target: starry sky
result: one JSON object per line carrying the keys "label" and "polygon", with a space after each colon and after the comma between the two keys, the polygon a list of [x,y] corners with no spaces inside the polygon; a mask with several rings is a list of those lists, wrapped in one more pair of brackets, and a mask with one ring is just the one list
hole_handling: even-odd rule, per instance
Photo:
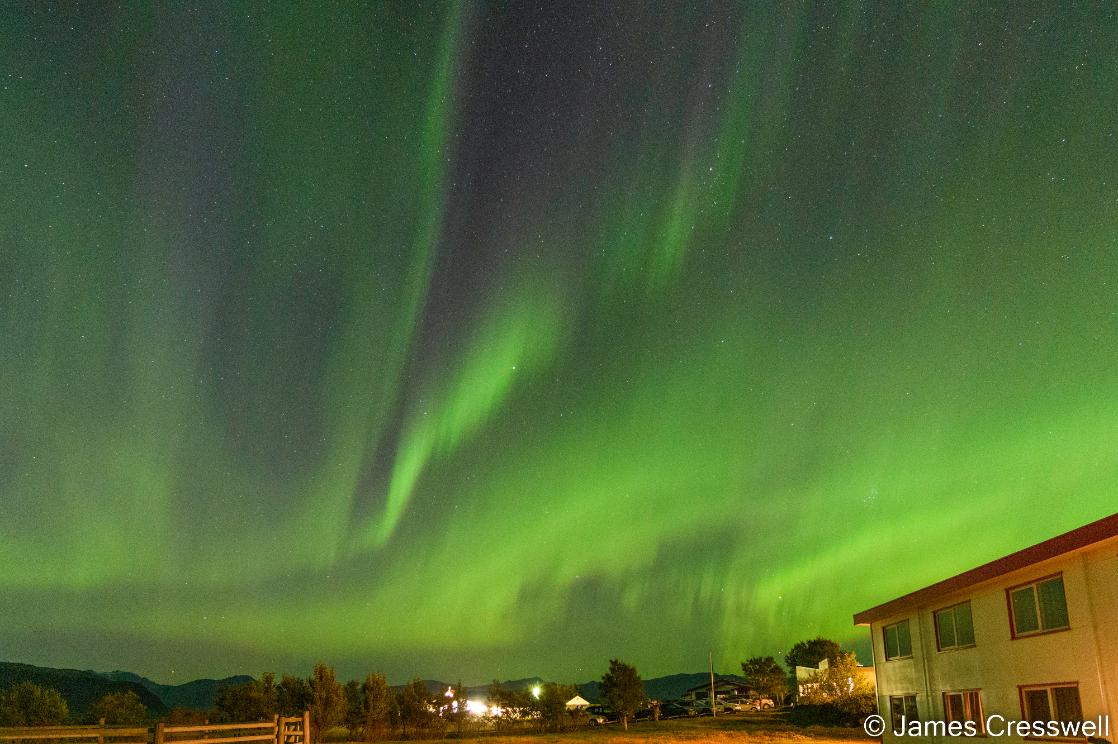
{"label": "starry sky", "polygon": [[486,3],[33,3],[5,8],[0,39],[0,509],[0,660],[139,672],[162,682],[268,670],[304,674],[321,659],[349,678],[369,672],[477,681],[528,676],[579,682],[601,676],[611,655],[633,662],[645,677],[704,668],[710,650],[720,671],[821,633],[865,650],[852,613],[1113,512],[1118,467],[1118,17],[1104,4]]}

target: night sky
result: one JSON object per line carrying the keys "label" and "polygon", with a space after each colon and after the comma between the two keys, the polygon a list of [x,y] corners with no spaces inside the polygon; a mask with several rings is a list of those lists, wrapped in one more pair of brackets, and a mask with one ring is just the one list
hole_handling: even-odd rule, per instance
{"label": "night sky", "polygon": [[845,4],[407,3],[390,4],[178,3],[5,5],[0,44],[0,660],[142,673],[163,682],[273,670],[304,675],[321,659],[347,678],[383,670],[396,683],[417,675],[470,682],[534,675],[573,682],[597,678],[617,655],[648,676],[704,669],[710,649],[720,671],[821,633],[865,649],[852,613],[1115,511],[1118,462],[1118,20],[1113,4]]}

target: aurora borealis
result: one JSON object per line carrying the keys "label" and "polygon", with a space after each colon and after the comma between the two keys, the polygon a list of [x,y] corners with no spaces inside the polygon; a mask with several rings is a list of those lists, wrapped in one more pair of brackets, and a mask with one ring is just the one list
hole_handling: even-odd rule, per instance
{"label": "aurora borealis", "polygon": [[1111,5],[663,4],[405,4],[22,5],[5,7],[0,43],[0,463],[0,659],[79,668],[128,669],[164,682],[269,669],[302,673],[323,659],[347,677],[382,670],[394,682],[417,676],[475,681],[530,676],[585,682],[618,655],[649,676],[701,669],[711,648],[720,669],[822,633],[857,645],[852,613],[1115,511],[1118,474],[1118,21]]}

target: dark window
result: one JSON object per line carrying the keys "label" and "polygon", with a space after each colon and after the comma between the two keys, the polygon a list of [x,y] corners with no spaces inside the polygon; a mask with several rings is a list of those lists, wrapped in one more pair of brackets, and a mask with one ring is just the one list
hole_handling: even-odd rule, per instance
{"label": "dark window", "polygon": [[912,656],[909,622],[907,619],[898,623],[883,628],[886,659],[903,658]]}
{"label": "dark window", "polygon": [[1070,627],[1062,575],[1024,586],[1009,590],[1013,630],[1015,636],[1060,629]]}
{"label": "dark window", "polygon": [[1038,722],[1056,721],[1067,722],[1082,720],[1082,709],[1077,685],[1050,685],[1024,688],[1022,694],[1023,717],[1029,721]]}
{"label": "dark window", "polygon": [[903,730],[902,716],[909,722],[919,720],[915,695],[907,695],[903,696],[891,696],[889,699],[892,729],[894,732]]}
{"label": "dark window", "polygon": [[935,612],[934,614],[937,636],[937,645],[940,650],[970,646],[975,644],[970,601]]}

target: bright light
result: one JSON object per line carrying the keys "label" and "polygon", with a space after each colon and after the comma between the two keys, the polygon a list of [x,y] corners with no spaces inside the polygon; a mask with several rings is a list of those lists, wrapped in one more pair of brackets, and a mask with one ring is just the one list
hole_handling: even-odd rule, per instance
{"label": "bright light", "polygon": [[538,684],[531,689],[532,694],[535,699],[539,699],[541,694],[541,688]]}
{"label": "bright light", "polygon": [[[483,702],[472,700],[467,700],[465,704],[467,712],[473,715],[480,716],[491,714],[490,708]],[[498,715],[500,710],[495,708],[492,714],[494,715]]]}

